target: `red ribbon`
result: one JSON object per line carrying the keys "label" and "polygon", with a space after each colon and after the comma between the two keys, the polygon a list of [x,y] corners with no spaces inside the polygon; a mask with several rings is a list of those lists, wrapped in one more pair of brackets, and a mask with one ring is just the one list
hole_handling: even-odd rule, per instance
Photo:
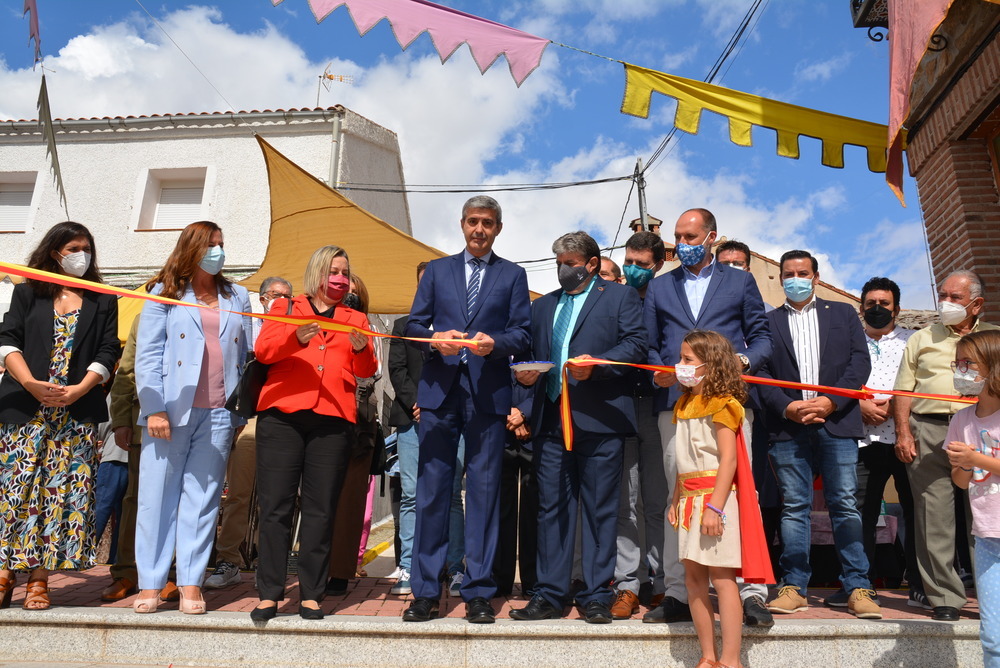
{"label": "red ribbon", "polygon": [[[877,394],[884,394],[968,404],[975,404],[979,399],[950,395],[929,394],[904,391],[873,389],[863,386],[857,390],[787,381],[746,375],[742,375],[743,380],[749,383],[792,389],[807,390],[859,400],[871,400]],[[562,418],[564,443],[567,450],[571,452],[573,439],[572,416],[568,392],[567,365],[584,366],[609,365],[625,366],[657,372],[674,372],[674,366],[631,363],[592,358],[570,358],[562,369],[562,394],[560,398],[560,413]]]}
{"label": "red ribbon", "polygon": [[[171,305],[201,308],[213,308],[208,306],[112,286],[61,274],[57,274],[20,265],[0,262],[0,270],[12,275],[71,288],[83,289],[98,293],[146,300]],[[478,346],[478,341],[467,339],[439,339],[397,336],[344,324],[329,318],[305,315],[270,315],[219,309],[220,311],[263,320],[295,325],[318,323],[323,330],[347,333],[357,331],[364,335],[381,338],[394,338],[411,341],[429,343],[448,343],[472,348]]]}

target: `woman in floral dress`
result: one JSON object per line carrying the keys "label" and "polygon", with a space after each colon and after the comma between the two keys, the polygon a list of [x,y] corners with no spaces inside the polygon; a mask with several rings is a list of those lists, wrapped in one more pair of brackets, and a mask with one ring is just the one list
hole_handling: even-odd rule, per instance
{"label": "woman in floral dress", "polygon": [[[8,370],[0,380],[0,608],[9,607],[17,572],[29,571],[23,607],[32,611],[49,608],[47,579],[51,570],[81,570],[93,566],[98,541],[94,531],[94,502],[93,481],[99,457],[95,449],[97,424],[109,418],[101,384],[109,379],[121,351],[117,333],[117,301],[114,296],[37,280],[29,280],[15,287],[10,308],[0,326],[0,361]],[[28,259],[30,268],[101,282],[93,237],[84,225],[66,221],[51,228]]]}

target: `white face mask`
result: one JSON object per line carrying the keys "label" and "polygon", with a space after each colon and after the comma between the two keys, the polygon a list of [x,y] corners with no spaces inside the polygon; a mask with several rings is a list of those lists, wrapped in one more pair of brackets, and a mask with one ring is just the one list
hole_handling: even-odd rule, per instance
{"label": "white face mask", "polygon": [[91,262],[92,254],[82,251],[77,251],[61,257],[60,261],[60,265],[67,274],[76,277],[82,277],[88,270]]}
{"label": "white face mask", "polygon": [[948,326],[953,326],[959,324],[967,318],[967,307],[950,301],[941,301],[938,305],[938,313],[941,324]]}
{"label": "white face mask", "polygon": [[982,392],[985,385],[985,379],[978,376],[978,372],[970,369],[963,373],[955,369],[953,375],[953,384],[956,391],[960,396],[979,396]]}
{"label": "white face mask", "polygon": [[679,364],[675,365],[675,374],[679,383],[686,387],[693,387],[700,383],[703,377],[696,377],[696,370],[705,364],[704,363],[697,365],[689,365]]}

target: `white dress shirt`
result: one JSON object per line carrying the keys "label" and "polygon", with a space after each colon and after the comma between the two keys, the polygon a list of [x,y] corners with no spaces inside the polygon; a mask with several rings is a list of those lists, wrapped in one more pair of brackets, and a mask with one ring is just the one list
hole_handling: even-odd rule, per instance
{"label": "white dress shirt", "polygon": [[[800,311],[787,302],[783,306],[789,313],[788,321],[797,363],[799,368],[800,376],[799,382],[814,385],[818,384],[820,360],[817,309],[815,293],[810,300]],[[803,399],[807,400],[815,398],[818,394],[815,390],[802,390]]]}

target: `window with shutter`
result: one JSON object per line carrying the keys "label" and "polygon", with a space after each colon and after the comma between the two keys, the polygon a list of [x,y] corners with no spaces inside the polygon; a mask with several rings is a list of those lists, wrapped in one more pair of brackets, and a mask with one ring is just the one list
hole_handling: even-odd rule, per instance
{"label": "window with shutter", "polygon": [[201,218],[202,199],[204,189],[202,185],[176,185],[165,181],[161,187],[155,215],[154,229],[180,229]]}
{"label": "window with shutter", "polygon": [[209,167],[189,167],[187,168],[161,168],[144,170],[138,192],[139,202],[134,220],[134,229],[138,231],[179,230],[196,221],[205,219],[210,203],[212,190],[208,180]]}
{"label": "window with shutter", "polygon": [[34,177],[30,182],[5,182],[0,174],[0,232],[27,232],[29,224],[32,198],[34,189]]}

